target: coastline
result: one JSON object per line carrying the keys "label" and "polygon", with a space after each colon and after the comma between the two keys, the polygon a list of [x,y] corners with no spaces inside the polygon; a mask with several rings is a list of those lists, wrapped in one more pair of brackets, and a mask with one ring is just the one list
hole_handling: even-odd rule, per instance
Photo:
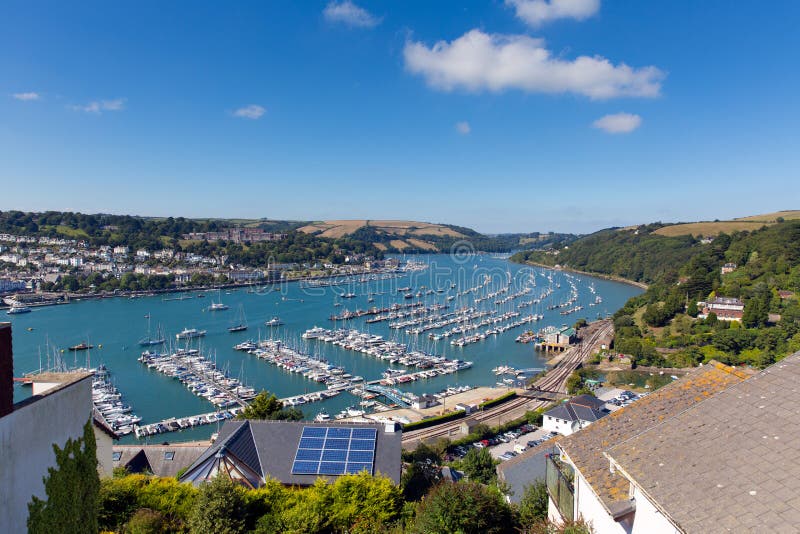
{"label": "coastline", "polygon": [[559,265],[557,266],[553,266],[531,261],[526,261],[521,264],[536,266],[548,269],[565,271],[594,277],[627,284],[646,290],[650,287],[647,284],[631,280],[618,276],[580,270]]}

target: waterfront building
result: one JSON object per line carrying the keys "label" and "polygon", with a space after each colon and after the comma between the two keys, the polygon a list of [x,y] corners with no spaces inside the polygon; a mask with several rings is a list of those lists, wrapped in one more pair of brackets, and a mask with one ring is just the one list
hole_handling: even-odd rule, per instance
{"label": "waterfront building", "polygon": [[542,428],[547,431],[567,436],[608,415],[608,411],[604,407],[606,402],[589,395],[579,395],[554,407],[543,414]]}

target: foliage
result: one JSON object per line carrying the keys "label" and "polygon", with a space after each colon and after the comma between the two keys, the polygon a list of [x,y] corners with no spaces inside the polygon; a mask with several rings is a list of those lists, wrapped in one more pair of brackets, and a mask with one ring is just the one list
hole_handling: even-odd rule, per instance
{"label": "foliage", "polygon": [[511,508],[496,488],[487,487],[473,481],[462,481],[457,483],[442,483],[435,487],[417,506],[416,516],[411,532],[421,534],[502,534],[516,532]]}
{"label": "foliage", "polygon": [[[382,532],[399,519],[403,508],[402,491],[387,478],[362,473],[339,477],[331,485],[320,479],[310,488],[287,488],[274,479],[268,479],[262,487],[250,490],[238,485],[221,476],[197,488],[187,483],[180,483],[173,478],[161,478],[138,475],[103,480],[100,503],[100,530],[119,531],[128,528],[132,523],[142,530],[148,524],[160,523],[162,531],[223,532],[255,531],[262,533],[309,533]],[[140,512],[144,508],[153,512]]]}
{"label": "foliage", "polygon": [[499,462],[494,459],[487,448],[476,448],[472,447],[467,453],[461,461],[461,467],[470,480],[485,484],[489,484],[495,481],[497,476],[495,467]]}
{"label": "foliage", "polygon": [[296,408],[284,408],[283,404],[275,395],[263,390],[250,402],[248,406],[237,415],[237,419],[246,420],[246,419],[263,420],[284,420],[295,421],[303,419],[302,411]]}
{"label": "foliage", "polygon": [[464,410],[458,410],[441,415],[432,417],[403,425],[403,430],[406,431],[423,429],[424,428],[449,421],[455,420],[464,417],[466,413]]}
{"label": "foliage", "polygon": [[124,534],[158,534],[164,532],[168,532],[166,522],[162,514],[159,512],[145,508],[141,508],[135,512],[124,528]]}
{"label": "foliage", "polygon": [[63,449],[53,443],[57,467],[48,467],[48,474],[44,479],[44,488],[47,499],[43,500],[33,495],[28,505],[29,515],[27,525],[29,533],[49,533],[53,532],[74,533],[93,533],[98,531],[97,501],[100,482],[97,471],[96,445],[91,417],[83,427],[83,437],[75,439],[68,439]]}
{"label": "foliage", "polygon": [[517,395],[516,391],[510,391],[494,399],[487,400],[482,402],[478,405],[479,409],[485,409],[493,407],[503,403],[516,397]]}
{"label": "foliage", "polygon": [[102,479],[99,494],[99,527],[103,530],[119,530],[132,516],[137,509],[146,508],[159,512],[164,518],[170,530],[181,530],[189,518],[197,491],[191,484],[183,484],[172,478],[161,478],[137,474],[121,477]]}
{"label": "foliage", "polygon": [[546,483],[542,480],[538,480],[532,484],[525,486],[524,491],[517,508],[520,523],[523,529],[532,527],[536,524],[547,519],[549,497],[547,492]]}
{"label": "foliage", "polygon": [[[661,224],[640,226],[635,230],[605,230],[579,240],[557,254],[531,253],[518,258],[552,265],[558,263],[574,268],[624,277],[650,283],[646,292],[630,299],[614,316],[615,333],[612,347],[616,352],[630,357],[634,368],[639,365],[677,367],[690,366],[714,359],[733,365],[767,366],[797,349],[795,337],[800,331],[800,306],[795,298],[781,299],[777,291],[800,289],[800,221],[786,221],[753,231],[719,235],[710,243],[703,243],[690,236],[667,237],[653,233]],[[715,296],[736,297],[745,301],[744,316],[741,324],[720,320],[713,312],[704,320],[694,319],[700,311],[697,304]],[[721,268],[726,262],[739,265],[734,272],[722,275]],[[774,324],[769,322],[769,314],[781,315],[781,320]]]}
{"label": "foliage", "polygon": [[226,476],[218,476],[210,481],[202,484],[199,489],[189,520],[190,532],[198,534],[213,532],[220,534],[237,534],[245,531],[245,500],[243,496],[244,489]]}

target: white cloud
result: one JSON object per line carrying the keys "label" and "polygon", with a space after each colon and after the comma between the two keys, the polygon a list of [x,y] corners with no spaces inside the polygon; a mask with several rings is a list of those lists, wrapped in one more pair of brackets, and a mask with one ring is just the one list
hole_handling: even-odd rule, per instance
{"label": "white cloud", "polygon": [[592,127],[603,130],[608,133],[615,134],[629,133],[637,129],[642,124],[642,119],[640,115],[625,113],[618,113],[603,116],[592,123]]}
{"label": "white cloud", "polygon": [[117,98],[119,99],[108,100],[92,101],[84,105],[74,105],[69,107],[76,111],[81,111],[89,113],[101,114],[104,111],[119,111],[124,109],[127,98]]}
{"label": "white cloud", "polygon": [[380,18],[376,17],[364,9],[356,5],[349,0],[337,1],[334,0],[329,2],[323,11],[323,15],[328,22],[335,23],[341,23],[351,27],[370,28],[377,26],[381,22]]}
{"label": "white cloud", "polygon": [[460,121],[455,124],[455,128],[458,133],[464,135],[468,135],[471,131],[471,127],[469,123],[465,121]]}
{"label": "white cloud", "polygon": [[234,111],[234,116],[242,118],[252,119],[253,120],[258,119],[263,116],[266,110],[263,106],[252,104],[247,106],[240,108]]}
{"label": "white cloud", "polygon": [[538,27],[548,22],[564,18],[569,18],[577,20],[583,20],[597,13],[600,7],[600,0],[506,0],[506,4],[514,7],[517,17],[533,27]]}
{"label": "white cloud", "polygon": [[657,97],[665,74],[654,66],[633,68],[623,63],[615,65],[602,56],[580,56],[572,60],[555,57],[544,45],[544,41],[523,35],[487,34],[475,28],[451,42],[439,41],[430,48],[423,43],[408,41],[404,49],[405,67],[412,73],[422,75],[430,86],[446,92],[459,88],[477,92],[484,90],[497,92],[509,89],[517,89],[528,92],[581,94],[593,99],[603,99],[617,97]]}
{"label": "white cloud", "polygon": [[25,101],[34,101],[40,99],[40,94],[33,92],[25,92],[21,93],[16,93],[12,94],[12,97],[18,100]]}

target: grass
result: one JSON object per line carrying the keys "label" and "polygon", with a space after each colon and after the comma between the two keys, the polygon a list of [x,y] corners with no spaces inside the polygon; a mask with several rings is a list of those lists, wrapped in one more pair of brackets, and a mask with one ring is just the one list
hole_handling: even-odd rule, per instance
{"label": "grass", "polygon": [[715,236],[722,232],[729,233],[736,231],[749,231],[758,230],[766,224],[775,224],[753,221],[738,220],[734,221],[699,222],[679,224],[662,227],[654,232],[656,234],[671,237],[683,235],[704,236]]}
{"label": "grass", "polygon": [[800,219],[800,210],[788,210],[784,211],[780,211],[768,214],[758,215],[734,219],[737,221],[752,221],[770,223],[775,223],[779,217],[785,220],[791,220]]}
{"label": "grass", "polygon": [[298,229],[307,233],[317,233],[322,237],[338,238],[350,234],[363,227],[368,226],[384,232],[392,236],[399,236],[414,235],[418,236],[429,235],[462,237],[462,234],[450,228],[441,225],[416,221],[368,220],[332,220],[328,221],[316,221]]}
{"label": "grass", "polygon": [[769,226],[777,223],[777,219],[792,220],[800,219],[800,210],[786,210],[765,214],[742,217],[727,221],[699,222],[677,224],[663,227],[653,232],[656,234],[671,237],[683,235],[704,236],[715,236],[722,232],[729,233],[736,231],[751,231],[760,229],[765,225]]}
{"label": "grass", "polygon": [[82,239],[90,237],[84,230],[72,228],[68,226],[63,225],[59,225],[54,228],[58,233],[64,236],[75,239]]}

